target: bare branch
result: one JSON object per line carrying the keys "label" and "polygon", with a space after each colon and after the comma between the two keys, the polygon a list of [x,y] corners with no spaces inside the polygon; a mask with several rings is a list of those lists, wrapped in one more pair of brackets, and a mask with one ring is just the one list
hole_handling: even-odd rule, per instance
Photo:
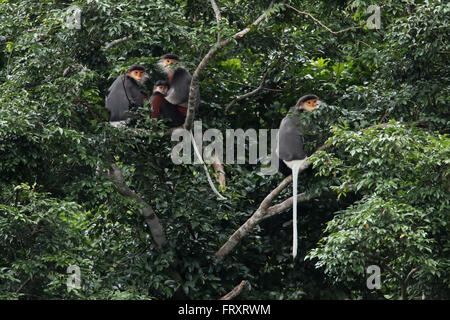
{"label": "bare branch", "polygon": [[[192,126],[194,120],[195,114],[195,107],[198,103],[199,99],[198,89],[199,85],[199,78],[201,73],[208,63],[217,52],[221,49],[232,43],[233,39],[236,40],[241,38],[251,31],[250,27],[248,27],[237,33],[230,38],[225,40],[219,40],[212,46],[208,52],[203,58],[197,67],[192,77],[189,96],[187,116],[185,122],[183,126],[185,129],[190,130]],[[267,10],[256,19],[250,26],[256,26],[261,23],[262,20],[267,17],[268,12],[272,6],[273,1]]]}
{"label": "bare branch", "polygon": [[419,270],[420,269],[420,265],[419,267],[414,268],[411,270],[410,271],[406,277],[405,279],[405,283],[407,283],[412,275],[413,274]]}
{"label": "bare branch", "polygon": [[[267,195],[258,208],[248,220],[236,230],[215,254],[217,262],[219,262],[234,249],[241,240],[250,233],[251,230],[262,220],[282,212],[292,207],[293,203],[293,197],[287,199],[281,203],[270,207],[269,206],[275,197],[277,197],[282,190],[292,182],[292,174],[283,180],[278,186]],[[310,197],[304,193],[298,195],[297,202],[303,202],[309,200]],[[316,151],[322,151],[330,147],[333,143],[329,142],[316,149]],[[386,123],[379,125],[374,125],[361,130],[358,132],[379,126],[383,128],[387,127],[390,123]],[[299,173],[303,172],[310,165],[309,161],[305,161],[303,165],[299,170]],[[401,123],[405,125],[412,123]],[[399,275],[394,273],[394,275],[399,277]],[[391,268],[390,271],[394,272]],[[350,188],[353,188],[351,184]]]}
{"label": "bare branch", "polygon": [[215,1],[216,0],[210,0],[212,7],[216,17],[216,21],[219,23],[220,22],[222,18],[221,19],[221,14],[219,9]]}
{"label": "bare branch", "polygon": [[112,179],[119,193],[126,197],[133,199],[138,203],[142,205],[142,214],[150,230],[154,240],[158,247],[160,248],[166,243],[166,239],[163,228],[158,219],[151,206],[147,204],[144,200],[133,191],[129,188],[125,181],[121,171],[117,165],[113,163],[110,168],[108,173],[105,175]]}
{"label": "bare branch", "polygon": [[131,38],[132,38],[132,35],[130,35],[119,39],[117,39],[105,45],[104,51],[106,51],[110,49],[110,48],[114,46]]}
{"label": "bare branch", "polygon": [[218,175],[217,179],[216,179],[220,186],[225,187],[226,184],[224,167],[223,165],[218,158],[219,157],[214,156],[210,158],[210,159],[213,169],[216,173]]}
{"label": "bare branch", "polygon": [[[251,27],[254,27],[261,23],[261,21],[267,17],[267,14],[268,10],[267,10],[257,18],[251,25],[251,26],[246,28],[232,36],[232,38],[236,40],[241,38],[245,36],[251,29]],[[272,6],[274,1],[272,1],[269,6],[269,10]]]}
{"label": "bare branch", "polygon": [[309,17],[325,29],[329,32],[335,35],[338,34],[351,30],[362,28],[364,26],[355,26],[344,29],[336,32],[331,30],[330,28],[325,25],[316,18],[310,14],[311,13],[301,11],[293,7],[288,4],[285,4],[286,7],[291,9],[300,14],[305,15]]}
{"label": "bare branch", "polygon": [[[263,219],[266,219],[280,213],[284,212],[289,209],[292,208],[293,204],[293,196],[278,204],[270,207],[266,210],[266,214],[264,215]],[[305,202],[309,199],[306,194],[305,192],[302,193],[297,195],[297,203],[304,202]]]}
{"label": "bare branch", "polygon": [[244,280],[231,291],[219,299],[220,300],[230,300],[240,294],[247,285],[248,284],[248,280]]}
{"label": "bare branch", "polygon": [[225,111],[228,111],[230,107],[238,101],[242,100],[256,94],[257,93],[263,88],[263,85],[267,76],[268,72],[269,71],[266,71],[263,76],[259,86],[255,89],[252,91],[245,94],[241,95],[237,97],[233,100],[225,107]]}
{"label": "bare branch", "polygon": [[[227,241],[215,254],[217,261],[220,261],[233,250],[242,239],[249,234],[252,229],[261,221],[266,218],[266,214],[274,215],[283,211],[289,208],[289,205],[292,206],[292,198],[285,201],[280,205],[268,208],[269,206],[282,190],[286,188],[292,181],[292,175],[287,177],[273,190],[266,197],[260,204],[258,208],[249,219],[234,232]],[[299,173],[304,171],[310,164],[306,161],[304,165],[300,168]],[[303,201],[307,199],[305,194],[300,194],[298,197],[298,201]]]}
{"label": "bare branch", "polygon": [[66,77],[67,75],[70,71],[70,66],[66,68],[63,72],[62,77]]}

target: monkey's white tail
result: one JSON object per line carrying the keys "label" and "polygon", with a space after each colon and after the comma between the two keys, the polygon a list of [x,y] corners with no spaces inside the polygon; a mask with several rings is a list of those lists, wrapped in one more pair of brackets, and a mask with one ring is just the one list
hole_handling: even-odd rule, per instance
{"label": "monkey's white tail", "polygon": [[297,162],[294,162],[292,167],[293,181],[293,244],[292,253],[294,260],[297,254],[298,243],[297,226],[297,185],[299,169],[302,163],[301,161],[299,162],[295,161]]}
{"label": "monkey's white tail", "polygon": [[196,154],[204,168],[209,184],[213,192],[218,196],[220,200],[226,200],[227,198],[223,196],[219,193],[215,187],[213,182],[211,178],[208,170],[198,149],[194,138],[192,132],[192,130],[189,130],[193,147]]}

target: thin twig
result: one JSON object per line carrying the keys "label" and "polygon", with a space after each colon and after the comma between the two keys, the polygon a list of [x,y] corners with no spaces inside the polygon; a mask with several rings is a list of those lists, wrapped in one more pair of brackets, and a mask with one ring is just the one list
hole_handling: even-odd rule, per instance
{"label": "thin twig", "polygon": [[419,270],[420,269],[420,265],[419,267],[413,268],[408,274],[405,279],[405,283],[406,283],[410,280],[409,279],[412,275],[413,274]]}
{"label": "thin twig", "polygon": [[309,17],[325,29],[329,32],[335,35],[338,34],[351,30],[362,28],[364,26],[355,26],[351,27],[338,31],[333,31],[328,27],[316,18],[310,14],[311,13],[301,11],[293,7],[288,4],[285,4],[286,7],[291,9],[300,14],[305,15]]}
{"label": "thin twig", "polygon": [[28,278],[25,282],[23,282],[15,292],[17,295],[24,287],[31,279],[32,278]]}
{"label": "thin twig", "polygon": [[6,67],[6,76],[9,76],[10,63],[12,56],[14,48],[15,47],[12,47],[10,52]]}
{"label": "thin twig", "polygon": [[[219,80],[231,83],[238,84],[242,86],[243,86],[251,88],[258,88],[258,86],[251,85],[243,83],[237,81],[220,78]],[[274,92],[289,92],[289,90],[287,89],[277,89],[262,87],[261,90],[269,91]]]}
{"label": "thin twig", "polygon": [[244,99],[256,94],[257,93],[263,88],[263,85],[267,76],[268,72],[269,71],[266,71],[263,76],[259,86],[255,89],[252,91],[245,94],[241,95],[237,97],[228,104],[226,105],[225,109],[226,113],[232,105],[236,103],[236,102]]}
{"label": "thin twig", "polygon": [[66,68],[63,72],[62,77],[66,77],[67,75],[70,71],[70,66]]}
{"label": "thin twig", "polygon": [[105,45],[104,51],[106,51],[110,49],[110,48],[114,46],[131,38],[132,38],[133,35],[130,35],[119,39],[117,39]]}

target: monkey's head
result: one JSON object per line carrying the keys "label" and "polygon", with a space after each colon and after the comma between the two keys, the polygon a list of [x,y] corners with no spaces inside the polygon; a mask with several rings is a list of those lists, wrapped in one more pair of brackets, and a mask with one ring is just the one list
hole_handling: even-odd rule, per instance
{"label": "monkey's head", "polygon": [[300,109],[304,110],[308,112],[311,112],[318,108],[319,108],[319,101],[320,103],[318,96],[317,96],[313,94],[307,94],[309,95],[302,96],[298,101],[296,106]]}
{"label": "monkey's head", "polygon": [[139,83],[141,83],[146,75],[144,66],[139,65],[133,65],[127,69],[126,75],[134,79]]}
{"label": "monkey's head", "polygon": [[178,64],[181,60],[178,55],[172,54],[167,54],[163,56],[162,56],[160,60],[158,61],[158,65],[161,69],[164,72],[169,75],[172,74],[175,70]]}
{"label": "monkey's head", "polygon": [[155,84],[153,89],[153,93],[158,92],[164,95],[166,95],[169,88],[169,85],[167,81],[162,80],[158,80]]}

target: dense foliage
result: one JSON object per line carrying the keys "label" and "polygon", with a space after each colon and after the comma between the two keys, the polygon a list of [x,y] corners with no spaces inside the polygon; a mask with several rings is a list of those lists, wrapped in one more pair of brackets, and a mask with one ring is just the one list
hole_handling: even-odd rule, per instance
{"label": "dense foliage", "polygon": [[[148,105],[137,111],[139,118],[136,126],[118,130],[109,125],[103,98],[108,87],[129,66],[139,62],[146,67],[150,78],[147,89],[163,76],[155,64],[162,54],[172,52],[182,56],[191,73],[218,38],[226,39],[249,25],[272,4],[269,0],[216,0],[223,19],[218,23],[209,1],[175,0],[86,0],[78,1],[46,0],[40,1],[0,0],[0,299],[218,299],[245,278],[252,285],[239,298],[256,299],[448,299],[450,295],[449,172],[450,144],[448,136],[450,55],[449,3],[429,0],[374,1],[380,5],[381,29],[368,29],[366,10],[374,0],[286,1],[290,6],[314,16],[320,23],[276,1],[265,20],[244,37],[219,51],[200,75],[201,104],[195,120],[202,120],[203,129],[276,129],[286,112],[304,93],[315,93],[325,102],[314,116],[321,131],[313,150],[327,142],[327,147],[310,158],[315,168],[300,175],[299,191],[314,195],[299,207],[299,254],[293,262],[291,254],[292,220],[291,210],[265,220],[224,260],[217,264],[213,255],[232,233],[252,215],[266,195],[280,183],[283,175],[260,176],[260,165],[225,164],[226,186],[220,190],[229,198],[220,202],[211,191],[201,165],[174,165],[169,157],[173,146],[163,121],[151,119]],[[141,205],[121,194],[105,173],[112,160],[122,169],[126,183],[156,211],[169,242],[159,251],[141,217]],[[381,289],[368,289],[366,268],[372,264],[381,267]],[[81,289],[67,287],[67,267],[77,265],[81,272]],[[264,89],[224,110],[229,101],[258,87],[265,74]],[[81,28],[69,27],[71,4],[81,9]],[[292,195],[288,187],[276,198],[279,203]],[[130,37],[112,46],[108,43]]]}

